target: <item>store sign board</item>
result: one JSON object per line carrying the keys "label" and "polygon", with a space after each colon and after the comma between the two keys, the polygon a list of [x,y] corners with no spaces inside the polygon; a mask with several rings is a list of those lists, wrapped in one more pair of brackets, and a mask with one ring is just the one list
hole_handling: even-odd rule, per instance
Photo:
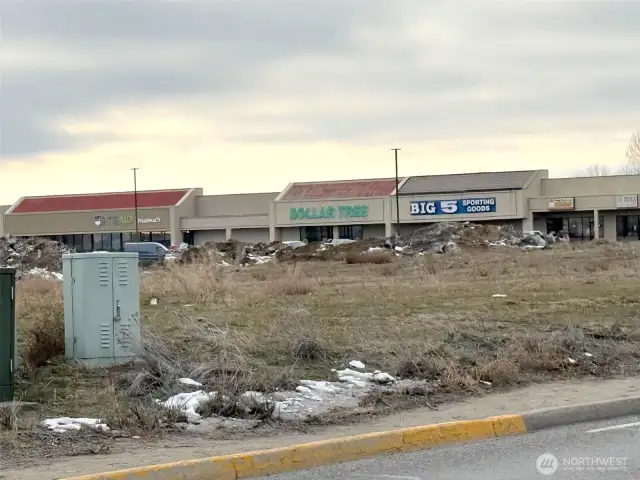
{"label": "store sign board", "polygon": [[616,197],[616,208],[638,208],[638,195],[620,195]]}
{"label": "store sign board", "polygon": [[361,205],[326,206],[314,207],[306,207],[290,208],[290,220],[306,220],[329,219],[339,219],[344,220],[353,218],[358,219],[367,218],[369,206],[365,204]]}
{"label": "store sign board", "polygon": [[553,198],[549,199],[548,209],[554,211],[569,211],[575,209],[575,199],[572,197],[561,197],[559,198]]}
{"label": "store sign board", "polygon": [[[94,222],[95,226],[99,228],[108,225],[127,225],[134,224],[134,215],[122,215],[120,216],[94,216]],[[158,216],[153,218],[138,218],[138,224],[152,224],[161,223],[161,220]]]}
{"label": "store sign board", "polygon": [[134,223],[134,218],[132,215],[110,216],[104,216],[100,215],[94,217],[94,223],[96,227],[100,227],[108,225],[128,225]]}
{"label": "store sign board", "polygon": [[138,218],[138,224],[152,224],[161,223],[161,219],[159,217],[155,217],[153,218]]}
{"label": "store sign board", "polygon": [[451,200],[437,200],[415,201],[410,202],[410,216],[440,215],[455,214],[467,214],[490,213],[495,213],[497,204],[495,196],[486,198],[475,198]]}

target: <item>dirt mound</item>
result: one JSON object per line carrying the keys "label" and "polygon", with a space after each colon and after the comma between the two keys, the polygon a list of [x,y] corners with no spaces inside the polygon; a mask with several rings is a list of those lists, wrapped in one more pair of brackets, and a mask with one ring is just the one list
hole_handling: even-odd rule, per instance
{"label": "dirt mound", "polygon": [[50,272],[61,272],[62,268],[62,255],[70,250],[66,246],[55,241],[41,238],[32,238],[20,239],[10,238],[0,238],[0,266],[7,266],[16,268],[19,274],[23,274],[27,273],[31,270],[46,270]]}
{"label": "dirt mound", "polygon": [[333,245],[329,244],[311,243],[295,248],[287,245],[283,245],[276,251],[275,256],[277,260],[281,262],[314,261],[328,261],[332,260],[343,261],[350,253],[360,253],[369,249],[369,248],[382,247],[390,248],[385,238],[376,239],[361,240],[351,243],[341,243]]}

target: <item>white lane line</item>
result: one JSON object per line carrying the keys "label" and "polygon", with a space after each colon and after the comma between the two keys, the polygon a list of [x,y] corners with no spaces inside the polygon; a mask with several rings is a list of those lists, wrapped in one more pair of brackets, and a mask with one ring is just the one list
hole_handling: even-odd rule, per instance
{"label": "white lane line", "polygon": [[615,430],[640,426],[640,422],[635,422],[631,423],[616,425],[600,428],[589,430],[588,429],[587,433],[597,433],[607,431]]}

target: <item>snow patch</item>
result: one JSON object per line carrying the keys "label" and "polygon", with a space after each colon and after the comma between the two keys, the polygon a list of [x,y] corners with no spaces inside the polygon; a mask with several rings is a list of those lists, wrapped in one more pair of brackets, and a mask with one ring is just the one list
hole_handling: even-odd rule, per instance
{"label": "snow patch", "polygon": [[365,364],[362,362],[358,360],[353,360],[349,362],[349,366],[357,369],[361,370],[365,369]]}
{"label": "snow patch", "polygon": [[47,419],[41,422],[41,425],[49,430],[59,433],[65,433],[71,431],[77,431],[84,427],[92,428],[98,430],[105,431],[105,432],[110,430],[106,423],[99,419],[91,418],[82,418],[60,417],[59,418]]}
{"label": "snow patch", "polygon": [[176,381],[180,384],[186,386],[202,387],[204,385],[201,383],[196,381],[189,378],[180,378]]}
{"label": "snow patch", "polygon": [[[266,394],[255,391],[246,391],[236,401],[236,406],[248,413],[270,408],[272,418],[284,421],[296,421],[315,416],[320,416],[336,408],[357,408],[361,400],[375,389],[401,388],[396,379],[388,373],[377,370],[372,372],[364,372],[365,364],[357,360],[351,360],[348,365],[354,368],[333,369],[332,373],[337,377],[337,381],[321,380],[301,380],[295,391],[283,391]],[[239,428],[249,428],[258,421],[249,419],[235,419],[219,417],[203,417],[202,413],[209,402],[219,399],[226,403],[233,400],[215,391],[209,392],[202,389],[203,383],[186,377],[177,379],[179,386],[199,388],[195,391],[179,393],[163,400],[155,399],[156,403],[164,408],[181,414],[189,427],[203,432],[219,427],[235,425]],[[51,430],[62,432],[79,429],[85,426],[108,431],[108,426],[100,420],[84,418],[76,419],[64,417],[45,420],[42,424]]]}
{"label": "snow patch", "polygon": [[35,267],[25,272],[25,275],[43,278],[49,280],[56,280],[63,281],[63,274],[56,272],[50,272],[48,269]]}

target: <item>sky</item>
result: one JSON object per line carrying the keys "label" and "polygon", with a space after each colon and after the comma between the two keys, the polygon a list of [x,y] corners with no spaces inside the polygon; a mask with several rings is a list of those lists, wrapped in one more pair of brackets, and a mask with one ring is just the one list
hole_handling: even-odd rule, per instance
{"label": "sky", "polygon": [[640,126],[640,28],[640,2],[439,0],[138,0],[134,2],[115,0],[0,0],[2,82],[0,92],[0,204],[12,204],[19,196],[131,190],[133,185],[131,167],[137,167],[139,189],[201,187],[209,194],[281,191],[289,182],[394,176],[393,148],[398,146],[400,176],[522,169],[549,169],[552,176],[570,176],[592,164],[620,165],[629,139]]}

